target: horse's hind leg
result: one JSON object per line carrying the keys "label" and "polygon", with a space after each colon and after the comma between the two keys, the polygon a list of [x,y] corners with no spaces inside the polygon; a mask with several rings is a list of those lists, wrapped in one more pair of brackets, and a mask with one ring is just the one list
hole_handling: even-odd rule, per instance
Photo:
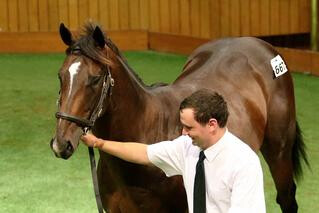
{"label": "horse's hind leg", "polygon": [[280,113],[277,107],[277,111],[268,119],[268,123],[266,131],[265,138],[261,151],[270,169],[276,188],[277,192],[277,196],[276,201],[280,206],[283,213],[293,213],[297,212],[298,206],[295,197],[296,189],[296,185],[294,181],[294,177],[293,148],[294,140],[296,132],[296,123],[294,119],[290,120],[288,115],[284,113]]}
{"label": "horse's hind leg", "polygon": [[280,206],[283,213],[293,213],[297,212],[298,206],[295,197],[296,190],[296,186],[293,177],[293,166],[291,158],[289,153],[283,153],[271,151],[272,150],[268,149],[262,151],[263,155],[269,166],[276,187],[277,193],[276,201]]}

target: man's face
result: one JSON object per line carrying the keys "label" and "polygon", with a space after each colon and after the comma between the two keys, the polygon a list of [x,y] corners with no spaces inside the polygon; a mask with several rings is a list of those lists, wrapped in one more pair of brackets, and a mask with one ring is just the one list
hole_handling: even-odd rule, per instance
{"label": "man's face", "polygon": [[183,135],[187,135],[191,137],[193,141],[193,145],[195,145],[203,149],[205,149],[210,137],[210,129],[209,124],[207,124],[203,125],[197,122],[194,117],[194,110],[191,108],[186,108],[180,111],[180,119],[183,129],[182,128],[182,133]]}

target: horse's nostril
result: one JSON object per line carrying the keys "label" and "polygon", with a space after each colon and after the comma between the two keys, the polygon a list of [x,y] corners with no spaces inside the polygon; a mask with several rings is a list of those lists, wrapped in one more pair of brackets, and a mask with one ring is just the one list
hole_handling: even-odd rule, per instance
{"label": "horse's nostril", "polygon": [[67,150],[71,152],[73,152],[73,147],[70,141],[67,141]]}

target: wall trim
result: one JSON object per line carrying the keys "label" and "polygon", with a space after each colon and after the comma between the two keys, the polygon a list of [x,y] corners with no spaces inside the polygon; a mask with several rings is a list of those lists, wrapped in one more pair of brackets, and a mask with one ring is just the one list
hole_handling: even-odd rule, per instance
{"label": "wall trim", "polygon": [[[187,36],[159,33],[136,30],[130,30],[128,31],[110,31],[106,33],[113,41],[117,45],[120,50],[146,50],[150,49],[155,51],[168,52],[188,55],[196,48],[210,39],[204,39]],[[56,32],[40,32],[34,33],[30,32],[26,33],[12,33],[2,32],[0,35],[0,53],[42,53],[65,52],[66,47],[61,40],[59,34]],[[319,53],[314,51],[297,49],[276,47],[277,51],[284,57],[290,69],[296,72],[302,72],[309,73],[313,75],[319,76]]]}
{"label": "wall trim", "polygon": [[[30,32],[18,33],[12,33],[4,32],[0,34],[0,53],[47,53],[64,52],[66,48],[65,44],[62,41],[58,32],[38,32],[34,33]],[[121,50],[144,50],[148,49],[148,35],[147,31],[111,31],[106,33]]]}

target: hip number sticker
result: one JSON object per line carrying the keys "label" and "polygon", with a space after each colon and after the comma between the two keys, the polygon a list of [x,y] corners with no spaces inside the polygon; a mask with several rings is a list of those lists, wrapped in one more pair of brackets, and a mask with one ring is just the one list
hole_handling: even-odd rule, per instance
{"label": "hip number sticker", "polygon": [[278,77],[282,75],[286,72],[288,71],[288,70],[285,63],[281,57],[282,56],[278,55],[272,59],[271,60],[270,62],[276,78],[277,77]]}

